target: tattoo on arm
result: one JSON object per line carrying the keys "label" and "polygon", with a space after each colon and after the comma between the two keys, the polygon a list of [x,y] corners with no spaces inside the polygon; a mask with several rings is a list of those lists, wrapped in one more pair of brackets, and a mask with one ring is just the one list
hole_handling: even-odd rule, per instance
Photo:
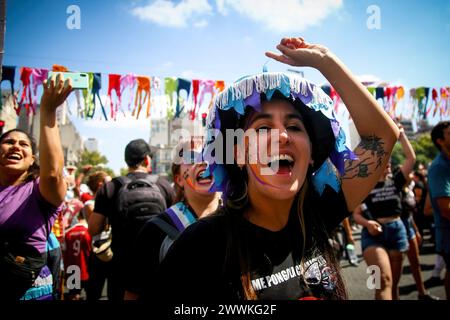
{"label": "tattoo on arm", "polygon": [[[374,135],[366,137],[361,137],[361,141],[356,150],[360,152],[355,153],[359,159],[357,160],[348,160],[346,164],[345,173],[343,179],[352,179],[356,177],[360,178],[364,178],[369,176],[377,169],[381,166],[384,156],[385,158],[386,153],[383,147],[384,143],[381,138]],[[368,170],[375,165],[377,166],[372,170]]]}

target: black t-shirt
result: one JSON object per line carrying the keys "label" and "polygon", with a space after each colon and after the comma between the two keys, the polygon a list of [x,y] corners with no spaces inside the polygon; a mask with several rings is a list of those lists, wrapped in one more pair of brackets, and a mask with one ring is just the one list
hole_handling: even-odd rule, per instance
{"label": "black t-shirt", "polygon": [[414,186],[413,188],[414,194],[421,193],[420,200],[419,198],[417,203],[417,205],[416,203],[418,213],[423,214],[424,209],[427,195],[427,191],[428,191],[426,187],[422,181],[417,181]]}
{"label": "black t-shirt", "polygon": [[[152,283],[159,265],[160,253],[160,249],[163,242],[167,235],[164,231],[155,224],[148,221],[142,228],[139,233],[132,249],[132,255],[134,258],[127,262],[127,267],[125,287],[129,291],[139,294],[141,299],[146,299],[154,288]],[[166,212],[164,212],[156,216],[176,228],[172,220]],[[188,208],[195,218],[196,216],[195,211],[188,207]]]}
{"label": "black t-shirt", "polygon": [[[104,215],[109,219],[112,229],[112,249],[116,258],[121,257],[128,251],[129,251],[134,239],[123,239],[119,223],[120,215],[117,209],[117,199],[118,193],[122,185],[118,179],[114,178],[113,180],[103,185],[101,189],[98,190],[95,200],[94,212]],[[174,198],[174,191],[169,182],[166,179],[159,177],[156,183],[160,190],[166,202],[166,206],[167,208],[171,206]],[[132,180],[145,178],[149,174],[142,172],[133,172],[126,175]]]}
{"label": "black t-shirt", "polygon": [[396,170],[393,175],[393,177],[381,182],[378,182],[374,188],[369,194],[364,201],[371,215],[375,219],[396,216],[400,216],[402,213],[402,194],[401,196],[402,189],[406,182],[406,180],[401,170]]}
{"label": "black t-shirt", "polygon": [[[223,210],[218,213],[200,220],[186,229],[172,246],[162,262],[154,280],[155,290],[159,295],[153,298],[172,302],[193,301],[227,301],[244,299],[242,291],[240,266],[238,249],[228,241],[239,237],[239,248],[246,248],[250,273],[250,283],[260,299],[290,300],[313,296],[317,298],[334,298],[337,273],[323,257],[321,249],[326,245],[316,242],[315,233],[326,234],[332,230],[349,214],[342,191],[336,194],[331,188],[326,188],[323,196],[319,198],[314,192],[310,192],[305,203],[305,253],[303,253],[303,238],[297,213],[292,209],[287,225],[281,230],[274,232],[253,224],[238,214]],[[319,221],[313,228],[312,220]],[[322,237],[324,243],[328,241],[326,237]],[[226,250],[229,245],[232,250]],[[303,263],[299,262],[303,256]]]}

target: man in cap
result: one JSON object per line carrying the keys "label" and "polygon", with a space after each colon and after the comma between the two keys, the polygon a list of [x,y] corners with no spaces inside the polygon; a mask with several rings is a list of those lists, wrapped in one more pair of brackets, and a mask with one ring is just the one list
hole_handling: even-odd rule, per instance
{"label": "man in cap", "polygon": [[112,273],[108,287],[108,299],[113,300],[122,300],[124,296],[124,264],[127,259],[132,259],[128,255],[139,230],[150,217],[163,211],[172,205],[174,194],[173,189],[168,181],[155,175],[150,174],[152,153],[149,145],[142,139],[137,139],[129,142],[125,149],[125,161],[128,167],[128,175],[118,177],[107,183],[97,192],[94,210],[89,220],[89,231],[92,236],[99,234],[104,229],[107,217],[112,229],[112,241],[113,261]]}

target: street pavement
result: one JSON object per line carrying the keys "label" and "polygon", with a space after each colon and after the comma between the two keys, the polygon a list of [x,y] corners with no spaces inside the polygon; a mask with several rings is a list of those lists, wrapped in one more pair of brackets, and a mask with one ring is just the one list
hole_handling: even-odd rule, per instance
{"label": "street pavement", "polygon": [[[356,243],[356,252],[358,256],[359,266],[353,266],[345,259],[341,259],[342,274],[347,287],[348,295],[350,300],[374,300],[375,290],[367,287],[367,280],[370,275],[367,271],[367,265],[362,256],[360,239],[361,235],[361,228],[359,228],[352,233]],[[430,235],[425,233],[419,259],[422,271],[422,278],[429,293],[440,298],[441,300],[445,300],[445,290],[443,284],[430,286],[428,279],[430,279],[436,258],[433,245],[430,241]],[[400,281],[399,289],[401,300],[418,300],[418,295],[413,277],[410,271],[408,258],[405,256],[403,272]],[[445,270],[441,274],[441,279],[443,279]]]}

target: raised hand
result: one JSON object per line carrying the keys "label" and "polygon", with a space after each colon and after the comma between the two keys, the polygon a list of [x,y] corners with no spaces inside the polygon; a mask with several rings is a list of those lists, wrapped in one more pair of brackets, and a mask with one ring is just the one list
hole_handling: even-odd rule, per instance
{"label": "raised hand", "polygon": [[43,86],[44,91],[41,100],[41,111],[45,111],[54,112],[68,97],[72,90],[72,84],[71,79],[67,79],[64,82],[64,78],[62,74],[53,75],[51,79],[44,81]]}
{"label": "raised hand", "polygon": [[320,63],[326,55],[331,52],[324,46],[315,44],[310,44],[306,42],[303,38],[299,37],[297,38],[283,38],[277,46],[277,49],[283,54],[279,54],[272,52],[265,52],[266,56],[274,59],[280,62],[294,66],[301,66],[314,67],[316,68],[320,66]]}

